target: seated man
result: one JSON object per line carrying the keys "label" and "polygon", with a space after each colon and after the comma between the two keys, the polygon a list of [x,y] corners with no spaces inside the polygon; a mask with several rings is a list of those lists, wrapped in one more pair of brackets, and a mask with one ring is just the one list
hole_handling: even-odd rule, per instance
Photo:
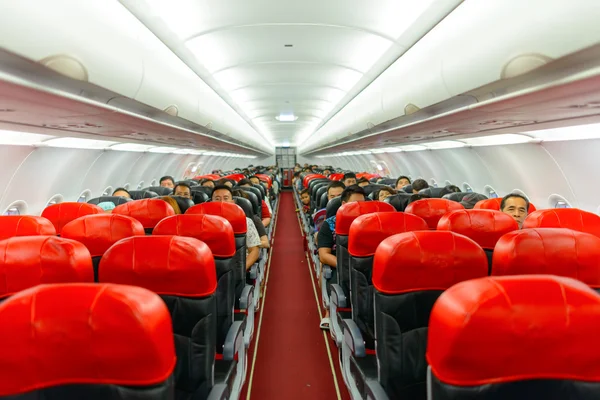
{"label": "seated man", "polygon": [[513,217],[518,224],[520,230],[522,227],[522,225],[528,214],[529,208],[529,201],[523,195],[512,193],[505,196],[501,201],[500,210],[505,213]]}
{"label": "seated man", "polygon": [[235,182],[229,179],[225,178],[222,178],[216,182],[216,186],[227,186],[230,188],[232,188]]}
{"label": "seated man", "polygon": [[164,187],[172,189],[174,188],[175,184],[174,178],[171,176],[165,176],[161,178],[160,177],[159,185],[162,187]]}
{"label": "seated man", "polygon": [[[252,266],[252,265],[258,261],[260,251],[259,248],[261,241],[253,221],[249,218],[246,218],[247,225],[246,244],[247,249],[246,268],[248,271]],[[215,187],[212,193],[211,200],[217,202],[225,202],[234,203],[232,189],[226,185],[221,185]]]}
{"label": "seated man", "polygon": [[401,176],[397,179],[396,184],[396,190],[401,190],[402,188],[411,184],[411,179],[406,176]]}
{"label": "seated man", "polygon": [[413,193],[417,194],[420,190],[424,189],[429,188],[429,184],[423,179],[416,179],[412,184]]}
{"label": "seated man", "polygon": [[346,187],[342,182],[338,181],[332,181],[327,187],[327,196],[328,202],[332,200],[332,199],[341,195]]}
{"label": "seated man", "polygon": [[305,189],[300,192],[300,197],[302,204],[302,210],[304,214],[310,215],[311,213],[310,200],[311,200],[310,196],[309,191],[308,189]]}
{"label": "seated man", "polygon": [[174,188],[173,195],[178,196],[184,197],[190,199],[192,198],[191,192],[191,188],[188,183],[183,182],[179,182]]}
{"label": "seated man", "polygon": [[[336,272],[335,268],[337,267],[335,230],[336,218],[335,215],[325,220],[321,227],[317,236],[319,258],[320,262],[332,268],[332,281],[336,282]],[[349,202],[360,201],[364,201],[366,197],[364,189],[355,184],[344,189],[341,195],[341,201],[342,205]],[[329,309],[327,309],[325,315],[320,324],[320,328],[328,330],[330,325]],[[319,282],[321,282],[321,276],[319,276]]]}
{"label": "seated man", "polygon": [[[270,248],[270,245],[266,230],[262,222],[258,216],[254,215],[251,219],[258,233],[261,243],[259,247],[264,248]],[[232,191],[233,197],[240,197],[248,199],[247,193],[240,189],[236,189]],[[234,202],[236,201],[231,201]]]}
{"label": "seated man", "polygon": [[357,182],[358,186],[362,187],[366,186],[370,184],[369,180],[364,177],[361,177]]}
{"label": "seated man", "polygon": [[358,184],[357,183],[357,179],[355,173],[351,172],[344,174],[342,181],[345,186],[347,187]]}
{"label": "seated man", "polygon": [[113,196],[129,198],[131,199],[131,196],[129,192],[124,188],[121,187],[116,189],[115,190],[112,195]]}
{"label": "seated man", "polygon": [[373,197],[374,200],[383,201],[388,197],[397,194],[396,190],[390,187],[387,186],[382,188],[377,192],[377,197],[373,196],[374,198]]}
{"label": "seated man", "polygon": [[213,180],[207,179],[203,179],[200,184],[201,186],[206,187],[214,188],[215,186],[215,184]]}
{"label": "seated man", "polygon": [[[270,209],[267,204],[264,200],[262,200],[261,207],[262,220],[262,224],[266,227],[268,227],[271,221],[271,217],[272,215]],[[252,182],[248,179],[243,179],[238,182],[238,186],[243,187],[254,187]]]}

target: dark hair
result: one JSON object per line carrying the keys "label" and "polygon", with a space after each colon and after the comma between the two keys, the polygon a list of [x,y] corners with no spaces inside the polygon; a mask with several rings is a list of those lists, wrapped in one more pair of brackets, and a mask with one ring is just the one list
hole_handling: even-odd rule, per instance
{"label": "dark hair", "polygon": [[411,184],[411,179],[409,177],[405,176],[404,177],[403,175],[398,177],[395,183],[395,186],[397,186],[399,181],[402,179],[404,179],[408,180],[409,184]]}
{"label": "dark hair", "polygon": [[302,196],[304,194],[309,194],[309,190],[308,189],[304,189],[300,192],[300,196]]}
{"label": "dark hair", "polygon": [[516,193],[511,193],[503,197],[500,206],[500,210],[502,211],[505,207],[506,200],[510,198],[520,198],[524,200],[526,204],[526,210],[529,211],[529,208],[530,204],[528,199],[524,196],[520,194]]}
{"label": "dark hair", "polygon": [[356,181],[358,182],[356,183],[361,183],[365,182],[369,183],[369,180],[367,178],[363,177],[362,177]]}
{"label": "dark hair", "polygon": [[225,186],[226,181],[227,182],[231,182],[229,183],[235,184],[236,182],[230,179],[226,178],[221,178],[216,182],[216,186]]}
{"label": "dark hair", "polygon": [[329,191],[331,188],[335,188],[338,187],[344,189],[347,187],[340,181],[332,181],[327,187],[326,193],[329,193]]}
{"label": "dark hair", "polygon": [[412,194],[409,199],[409,201],[407,205],[419,200],[424,199],[430,198],[431,197],[426,195],[420,194]]}
{"label": "dark hair", "polygon": [[412,184],[412,189],[417,191],[417,192],[423,189],[425,189],[429,187],[429,184],[423,179],[416,179]]}
{"label": "dark hair", "polygon": [[246,179],[251,180],[253,178],[255,178],[259,180],[260,182],[260,178],[255,175],[251,175],[253,176],[250,176]]}
{"label": "dark hair", "polygon": [[237,183],[237,187],[238,186],[248,185],[253,186],[253,183],[248,179],[242,179]]}
{"label": "dark hair", "polygon": [[357,185],[351,185],[344,189],[344,190],[341,195],[341,202],[343,203],[348,201],[350,197],[354,194],[362,194],[366,199],[366,194],[364,189],[361,187]]}
{"label": "dark hair", "polygon": [[232,196],[241,197],[247,199],[250,197],[248,195],[244,190],[240,189],[234,189],[232,192]]}
{"label": "dark hair", "polygon": [[347,179],[352,178],[356,179],[356,174],[352,172],[347,172],[349,173],[345,173],[342,180],[343,181]]}
{"label": "dark hair", "polygon": [[[381,191],[385,191],[391,194],[392,195],[394,195],[398,193],[397,191],[389,186],[383,186],[385,187],[381,187],[378,191],[377,189],[376,194],[373,195],[373,199],[376,200],[377,200]],[[377,198],[375,197],[376,195],[377,197]]]}
{"label": "dark hair", "polygon": [[176,183],[173,189],[173,193],[174,193],[176,188],[180,186],[182,186],[188,188],[190,191],[191,194],[191,186],[186,182],[179,182],[177,183]]}
{"label": "dark hair", "polygon": [[114,193],[119,192],[117,191],[122,191],[126,192],[131,198],[131,196],[130,192],[126,189],[122,187],[119,187],[115,189],[112,194],[114,197]]}
{"label": "dark hair", "polygon": [[171,180],[172,183],[175,184],[175,181],[173,177],[171,176],[164,176],[160,178],[159,183],[159,184],[166,180]]}
{"label": "dark hair", "polygon": [[231,188],[229,186],[222,184],[224,185],[216,185],[213,189],[211,193],[211,200],[213,195],[217,190],[228,190],[233,197],[233,192]]}
{"label": "dark hair", "polygon": [[458,186],[454,185],[451,184],[446,186],[440,191],[439,196],[442,197],[447,194],[453,193],[457,193],[462,192],[460,188]]}

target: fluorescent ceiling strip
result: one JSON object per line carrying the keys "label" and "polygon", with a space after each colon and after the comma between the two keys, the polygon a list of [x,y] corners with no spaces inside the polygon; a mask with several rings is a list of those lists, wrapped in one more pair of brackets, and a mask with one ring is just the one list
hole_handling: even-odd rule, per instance
{"label": "fluorescent ceiling strip", "polygon": [[178,149],[177,148],[171,147],[153,147],[147,150],[150,152],[153,153],[171,153]]}
{"label": "fluorescent ceiling strip", "polygon": [[583,125],[559,128],[527,132],[522,133],[524,134],[544,141],[564,141],[577,140],[596,139],[600,139],[600,124],[589,124],[587,125]]}
{"label": "fluorescent ceiling strip", "polygon": [[39,134],[27,133],[11,131],[0,130],[0,145],[33,145],[38,143],[44,140],[47,140],[55,137],[55,136]]}
{"label": "fluorescent ceiling strip", "polygon": [[461,139],[461,141],[471,146],[485,146],[500,145],[517,144],[530,142],[534,139],[532,137],[519,134],[502,134],[498,135],[492,135],[488,136],[471,138]]}
{"label": "fluorescent ceiling strip", "polygon": [[456,148],[465,147],[466,145],[465,143],[458,141],[449,140],[447,141],[440,141],[436,142],[424,143],[422,145],[429,149],[443,149]]}
{"label": "fluorescent ceiling strip", "polygon": [[156,146],[138,144],[132,143],[121,143],[111,146],[110,147],[111,150],[128,151],[137,152],[145,152],[149,150],[151,148]]}
{"label": "fluorescent ceiling strip", "polygon": [[118,142],[111,141],[97,140],[87,139],[68,137],[58,137],[60,138],[55,138],[38,143],[38,144],[43,146],[63,148],[86,149],[105,149]]}

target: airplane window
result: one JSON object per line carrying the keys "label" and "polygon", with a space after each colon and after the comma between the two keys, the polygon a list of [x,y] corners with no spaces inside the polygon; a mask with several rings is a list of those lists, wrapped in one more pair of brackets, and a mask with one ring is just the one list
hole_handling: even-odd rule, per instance
{"label": "airplane window", "polygon": [[151,182],[150,186],[156,186],[157,182],[157,179],[153,179]]}
{"label": "airplane window", "polygon": [[559,201],[559,202],[556,203],[555,208],[571,208],[567,203]]}
{"label": "airplane window", "polygon": [[555,208],[572,208],[571,204],[567,201],[564,197],[557,194],[553,194],[549,197],[548,201],[550,207]]}
{"label": "airplane window", "polygon": [[438,185],[435,179],[432,178],[430,181],[430,185],[435,188],[439,187],[438,186]]}
{"label": "airplane window", "polygon": [[445,186],[452,185],[452,182],[448,180],[445,180]]}
{"label": "airplane window", "polygon": [[64,201],[64,197],[62,195],[58,194],[55,195],[48,201],[46,206],[47,206],[60,203]]}
{"label": "airplane window", "polygon": [[511,191],[511,193],[518,194],[524,196],[527,200],[531,200],[529,198],[522,190],[518,189],[515,189]]}
{"label": "airplane window", "polygon": [[91,190],[87,189],[80,194],[78,199],[77,202],[84,203],[88,201],[91,197]]}
{"label": "airplane window", "polygon": [[140,181],[137,187],[138,190],[142,189],[144,184],[144,183],[143,179],[142,181]]}
{"label": "airplane window", "polygon": [[498,195],[494,188],[489,185],[485,185],[484,190],[484,191],[488,198],[498,198]]}
{"label": "airplane window", "polygon": [[123,189],[124,188],[127,190],[129,190],[130,186],[130,183],[126,183],[123,185]]}
{"label": "airplane window", "polygon": [[23,201],[19,200],[14,202],[10,204],[4,212],[3,215],[22,215],[26,214],[27,210],[27,204]]}
{"label": "airplane window", "polygon": [[20,215],[19,209],[15,207],[13,207],[8,209],[7,209],[4,214],[5,215]]}
{"label": "airplane window", "polygon": [[465,183],[467,182],[463,183],[463,188],[465,192],[469,192],[469,193],[473,192],[473,190],[471,186],[467,183]]}
{"label": "airplane window", "polygon": [[102,196],[110,196],[112,194],[113,190],[112,186],[109,186],[103,191]]}

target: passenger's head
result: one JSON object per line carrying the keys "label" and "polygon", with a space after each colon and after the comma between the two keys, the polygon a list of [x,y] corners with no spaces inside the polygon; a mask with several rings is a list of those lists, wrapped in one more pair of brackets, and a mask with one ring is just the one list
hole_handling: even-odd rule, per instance
{"label": "passenger's head", "polygon": [[349,202],[360,201],[364,201],[366,197],[366,194],[363,188],[357,185],[353,185],[345,188],[341,195],[341,200],[342,204]]}
{"label": "passenger's head", "polygon": [[260,179],[256,176],[251,176],[247,179],[249,179],[251,183],[255,185],[259,185],[260,183]]}
{"label": "passenger's head", "polygon": [[351,172],[344,174],[343,178],[343,182],[346,187],[354,185],[357,183],[357,179],[355,174]]}
{"label": "passenger's head", "polygon": [[177,214],[182,214],[181,208],[180,208],[178,202],[177,204],[177,200],[172,197],[168,196],[162,196],[158,198],[168,203],[173,209],[176,215]]}
{"label": "passenger's head", "polygon": [[454,185],[446,185],[441,191],[439,195],[441,197],[442,197],[447,194],[453,193],[457,193],[461,192],[461,190],[458,186]]}
{"label": "passenger's head", "polygon": [[215,186],[215,184],[213,180],[208,179],[204,179],[201,183],[201,186],[206,187],[214,188]]}
{"label": "passenger's head", "polygon": [[248,179],[243,179],[238,182],[238,186],[250,187],[254,187],[253,186],[252,182]]}
{"label": "passenger's head", "polygon": [[115,190],[112,195],[115,196],[129,198],[131,198],[131,196],[129,192],[124,188],[121,187],[116,189]]}
{"label": "passenger's head", "polygon": [[411,181],[409,177],[405,176],[399,176],[396,182],[396,189],[399,190],[403,188],[403,187],[411,184]]}
{"label": "passenger's head", "polygon": [[383,201],[388,197],[397,194],[397,192],[393,189],[390,187],[384,187],[379,190],[377,200],[382,201]]}
{"label": "passenger's head", "polygon": [[231,180],[224,178],[223,178],[218,181],[217,182],[215,188],[218,186],[227,186],[230,188],[234,187],[233,186],[233,182]]}
{"label": "passenger's head", "polygon": [[174,188],[173,193],[175,196],[179,196],[191,199],[192,197],[191,192],[191,188],[188,183],[183,182],[179,182]]}
{"label": "passenger's head", "polygon": [[302,202],[304,205],[308,205],[310,202],[310,197],[309,190],[307,189],[305,189],[300,192],[300,198]]}
{"label": "passenger's head", "polygon": [[234,202],[232,189],[226,185],[217,185],[213,190],[211,197],[211,200],[217,202],[227,202],[232,203]]}
{"label": "passenger's head", "polygon": [[425,189],[429,187],[428,183],[423,179],[416,179],[412,184],[413,193],[418,193],[420,190]]}
{"label": "passenger's head", "polygon": [[161,187],[165,187],[173,189],[175,185],[175,182],[173,177],[169,176],[165,176],[161,178],[160,179],[159,184]]}
{"label": "passenger's head", "polygon": [[326,169],[323,171],[323,175],[325,176],[329,176],[331,173],[332,172],[328,169]]}
{"label": "passenger's head", "polygon": [[232,195],[235,197],[241,197],[247,199],[250,197],[248,195],[244,190],[240,189],[233,189],[232,191]]}
{"label": "passenger's head", "polygon": [[362,187],[366,186],[370,184],[369,180],[364,177],[363,177],[359,179],[358,180],[357,182],[358,186]]}
{"label": "passenger's head", "polygon": [[466,210],[467,209],[473,209],[476,203],[479,201],[487,199],[487,197],[481,194],[477,193],[470,193],[466,195],[465,195],[460,202]]}
{"label": "passenger's head", "polygon": [[345,188],[345,186],[342,182],[338,181],[332,181],[327,187],[327,195],[328,201],[332,200],[332,199],[341,195]]}
{"label": "passenger's head", "polygon": [[529,206],[529,201],[523,195],[512,193],[505,196],[501,201],[500,210],[505,213],[513,217],[521,228],[524,221],[528,214]]}

